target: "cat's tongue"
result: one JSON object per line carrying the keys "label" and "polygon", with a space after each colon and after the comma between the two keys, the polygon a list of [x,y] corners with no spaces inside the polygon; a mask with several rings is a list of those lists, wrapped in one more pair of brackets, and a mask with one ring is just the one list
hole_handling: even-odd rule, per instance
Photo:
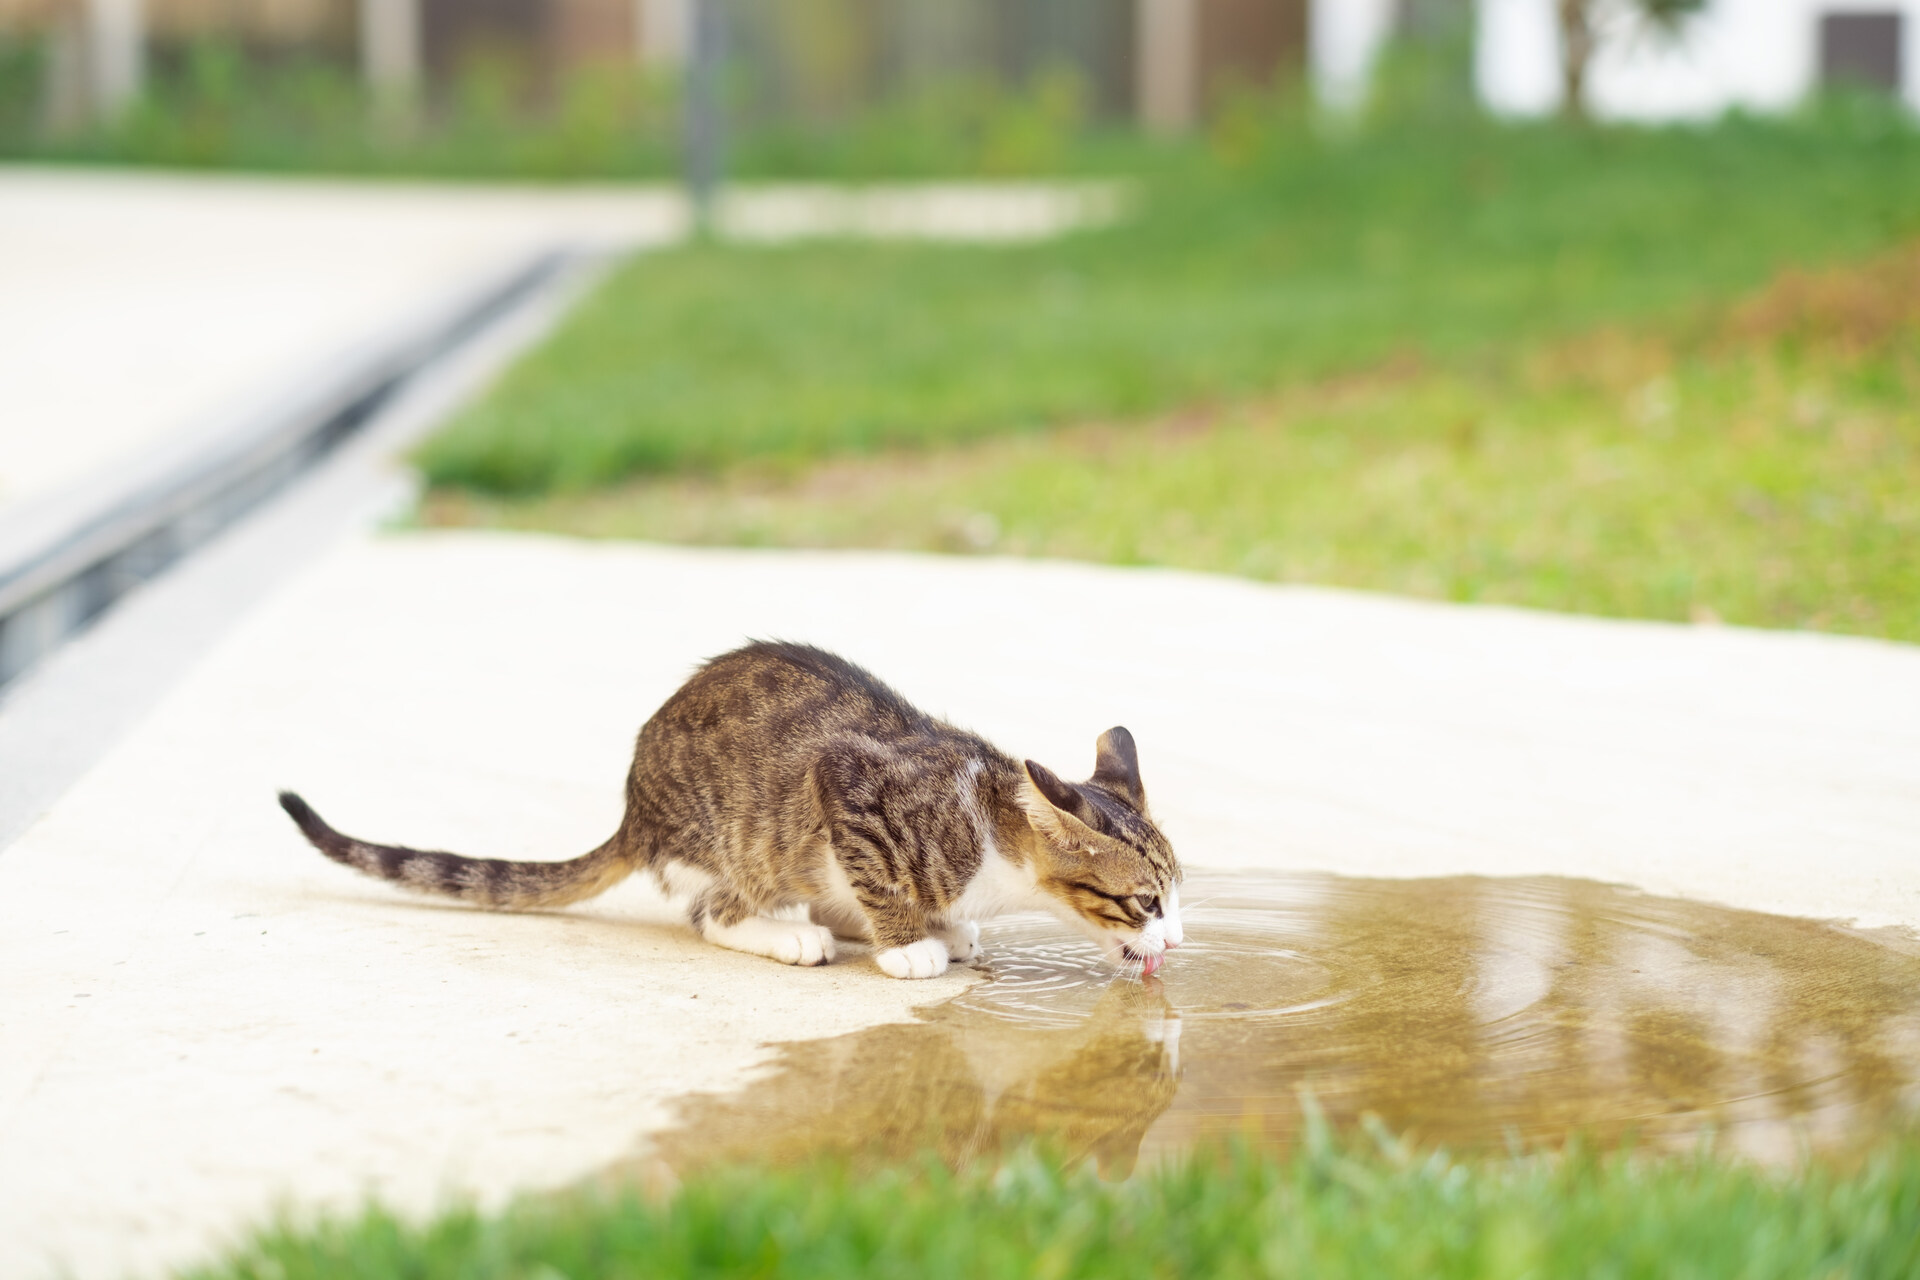
{"label": "cat's tongue", "polygon": [[1142,962],[1142,977],[1152,976],[1164,963],[1164,954],[1152,954],[1145,957]]}

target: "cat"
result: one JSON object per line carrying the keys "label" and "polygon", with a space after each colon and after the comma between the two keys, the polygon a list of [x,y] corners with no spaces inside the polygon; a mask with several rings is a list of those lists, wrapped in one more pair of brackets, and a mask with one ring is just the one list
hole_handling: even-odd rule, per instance
{"label": "cat", "polygon": [[1093,938],[1110,962],[1152,974],[1183,939],[1178,892],[1182,871],[1170,844],[1150,816],[1132,735],[1118,726],[1099,736],[1092,778],[1071,784],[1030,759],[1021,765],[980,738],[921,712],[865,670],[824,650],[795,643],[756,642],[708,661],[641,727],[628,780],[625,816],[614,836],[590,853],[565,862],[512,862],[364,843],[333,830],[297,794],[282,792],[279,802],[312,844],[331,859],[406,887],[500,909],[552,909],[602,893],[635,871],[649,870],[669,894],[688,896],[691,925],[713,944],[797,965],[829,964],[837,937],[870,942],[879,969],[896,978],[929,978],[979,958],[979,924],[1006,911],[1045,908]]}

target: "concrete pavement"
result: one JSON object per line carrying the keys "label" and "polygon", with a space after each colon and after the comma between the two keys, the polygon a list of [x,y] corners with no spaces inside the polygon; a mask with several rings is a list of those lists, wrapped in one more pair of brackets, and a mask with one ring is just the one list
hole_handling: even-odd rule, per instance
{"label": "concrete pavement", "polygon": [[[1855,640],[1578,619],[1090,566],[881,555],[692,551],[476,533],[352,539],[251,617],[0,860],[0,1272],[111,1275],[184,1260],[280,1203],[345,1206],[369,1190],[416,1211],[455,1191],[494,1201],[515,1190],[563,1184],[634,1152],[684,1091],[737,1086],[767,1060],[766,1043],[894,1020],[972,979],[898,984],[855,956],[824,970],[794,970],[704,946],[641,884],[560,915],[509,917],[413,900],[322,860],[273,805],[275,788],[296,786],[345,831],[505,858],[571,857],[612,830],[633,731],[700,658],[755,635],[802,637],[854,655],[924,705],[1056,767],[1085,774],[1095,734],[1116,721],[1134,729],[1157,811],[1193,866],[1320,868],[1369,875],[1569,873],[1750,908],[1920,927],[1920,649]],[[1114,592],[1130,599],[1126,634],[1098,630]]]}
{"label": "concrete pavement", "polygon": [[669,193],[545,193],[92,172],[0,169],[0,448],[0,510],[58,491],[131,454],[163,444],[181,447],[256,403],[275,399],[314,370],[380,343],[415,317],[540,253],[559,247],[613,250],[663,243],[679,233],[683,218]]}

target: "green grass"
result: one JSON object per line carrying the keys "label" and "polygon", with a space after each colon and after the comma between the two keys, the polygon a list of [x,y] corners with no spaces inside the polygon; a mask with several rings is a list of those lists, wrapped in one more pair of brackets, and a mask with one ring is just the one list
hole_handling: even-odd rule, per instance
{"label": "green grass", "polygon": [[[0,31],[0,158],[44,162],[513,181],[677,180],[680,173],[679,89],[671,77],[612,62],[582,66],[540,88],[529,64],[495,53],[468,57],[410,112],[398,113],[369,95],[348,50],[270,54],[218,36],[151,48],[144,95],[112,122],[53,130],[41,116],[52,48],[29,32]],[[740,177],[833,180],[1023,176],[1114,162],[1139,150],[1136,141],[1089,115],[1084,91],[1071,76],[1054,74],[1017,86],[998,86],[978,77],[917,80],[910,91],[825,119],[754,106],[750,93],[729,110],[726,167]]]}
{"label": "green grass", "polygon": [[1379,1151],[1344,1149],[1322,1137],[1286,1161],[1242,1151],[1198,1157],[1114,1187],[1027,1155],[995,1169],[950,1173],[936,1164],[857,1175],[834,1163],[788,1171],[747,1170],[698,1175],[664,1203],[629,1194],[569,1194],[523,1203],[495,1216],[460,1210],[414,1225],[376,1207],[353,1219],[272,1229],[219,1262],[187,1274],[198,1280],[319,1280],[323,1277],[495,1280],[640,1277],[1031,1277],[1296,1276],[1319,1280],[1562,1277],[1907,1280],[1920,1272],[1920,1143],[1891,1143],[1856,1167],[1773,1172],[1714,1157],[1663,1160],[1629,1154],[1545,1156],[1469,1165],[1383,1143]]}
{"label": "green grass", "polygon": [[1461,601],[1501,602],[1606,615],[1814,628],[1920,641],[1920,316],[1920,249],[1816,276],[1789,277],[1680,344],[1606,333],[1525,350],[1479,366],[1398,367],[1132,426],[1077,429],[781,471],[742,466],[718,476],[648,478],[590,493],[498,500],[445,490],[428,497],[426,520],[708,544],[875,547],[1051,556],[1226,572],[1270,580],[1344,585]]}
{"label": "green grass", "polygon": [[1717,301],[1759,284],[1784,265],[1863,255],[1920,232],[1920,134],[1881,115],[1840,112],[1777,123],[1734,120],[1703,130],[1583,130],[1391,123],[1345,139],[1328,139],[1261,106],[1224,116],[1205,147],[1170,154],[1141,177],[1141,215],[1110,230],[1020,249],[830,244],[776,249],[702,248],[635,259],[495,390],[419,453],[433,484],[495,494],[577,491],[645,473],[715,469],[753,459],[793,465],[843,453],[951,443],[1070,422],[1145,415],[1198,401],[1259,394],[1409,354],[1456,368],[1599,324],[1639,323],[1682,332]]}

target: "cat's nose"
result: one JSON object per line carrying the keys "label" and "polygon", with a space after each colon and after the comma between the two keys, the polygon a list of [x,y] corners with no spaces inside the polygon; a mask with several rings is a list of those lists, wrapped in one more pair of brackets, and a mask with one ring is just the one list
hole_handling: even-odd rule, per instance
{"label": "cat's nose", "polygon": [[1170,938],[1164,940],[1164,947],[1168,950],[1175,949],[1181,945],[1181,940]]}

